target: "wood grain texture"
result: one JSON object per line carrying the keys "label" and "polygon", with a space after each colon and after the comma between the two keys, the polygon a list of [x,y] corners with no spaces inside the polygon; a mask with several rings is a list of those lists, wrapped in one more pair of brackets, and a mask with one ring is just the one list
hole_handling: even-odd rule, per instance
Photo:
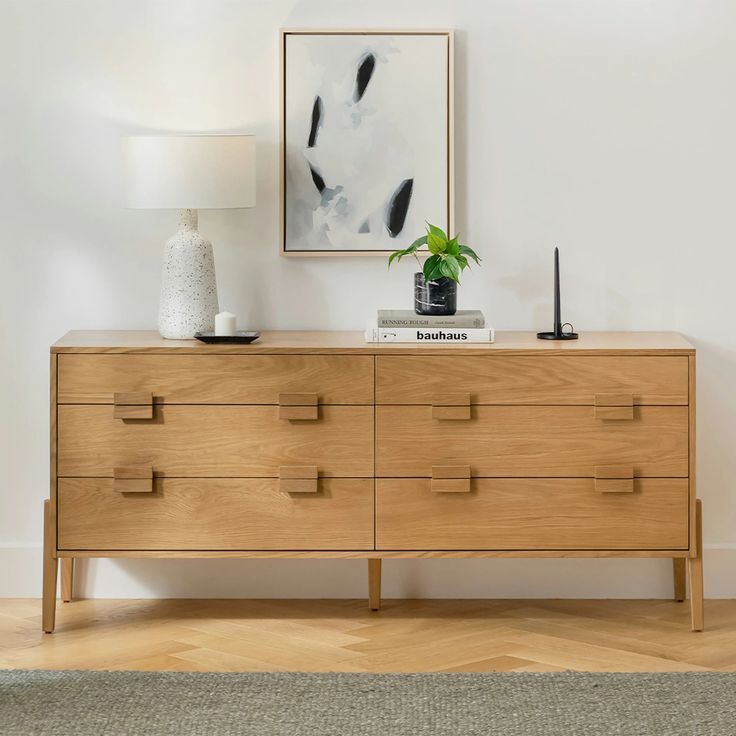
{"label": "wood grain texture", "polygon": [[634,479],[634,470],[633,466],[624,466],[617,465],[613,466],[596,466],[594,472],[595,484],[595,490],[602,493],[633,493],[635,488]]}
{"label": "wood grain texture", "polygon": [[599,393],[594,395],[594,415],[596,419],[612,421],[630,421],[634,419],[634,406],[635,404],[634,395],[630,393]]}
{"label": "wood grain texture", "polygon": [[153,470],[151,465],[127,465],[129,466],[113,467],[113,491],[120,493],[149,493],[153,492]]}
{"label": "wood grain texture", "polygon": [[675,601],[681,602],[686,599],[686,560],[683,558],[675,558],[672,560],[673,566],[673,597]]}
{"label": "wood grain texture", "polygon": [[55,626],[55,619],[57,584],[58,562],[56,555],[56,531],[51,511],[51,504],[49,500],[44,500],[44,527],[43,572],[42,599],[42,628],[45,633],[53,633]]}
{"label": "wood grain texture", "polygon": [[704,606],[703,583],[703,550],[702,527],[702,501],[698,499],[696,505],[696,517],[695,521],[696,541],[695,556],[688,558],[687,562],[690,591],[691,625],[693,631],[702,631],[704,627]]}
{"label": "wood grain texture", "polygon": [[373,400],[373,359],[368,356],[314,355],[170,355],[74,355],[59,356],[59,403],[113,403],[113,393],[145,391],[153,393],[155,403],[191,404],[279,404],[279,394],[310,392],[318,394],[321,404],[371,404]]}
{"label": "wood grain texture", "polygon": [[290,422],[278,420],[278,406],[157,406],[152,422],[133,423],[114,421],[110,407],[85,405],[60,405],[59,410],[58,464],[60,476],[84,476],[109,477],[114,466],[152,464],[156,476],[203,477],[277,477],[279,465],[317,464],[322,476],[369,477],[373,475],[373,408],[360,406],[320,406],[320,420],[313,422]]}
{"label": "wood grain texture", "polygon": [[[593,477],[595,465],[632,464],[637,476],[688,477],[688,407],[637,407],[634,422],[603,422],[596,420],[591,407],[499,406],[474,406],[472,421],[455,423],[450,434],[443,423],[432,420],[430,406],[377,406],[376,411],[376,472],[379,477],[429,477],[432,464],[469,464],[475,477]],[[422,438],[408,449],[407,437]]]}
{"label": "wood grain texture", "polygon": [[535,332],[497,332],[495,344],[481,343],[446,345],[440,344],[366,343],[362,331],[264,331],[258,341],[247,345],[237,344],[207,344],[194,340],[166,340],[155,331],[135,331],[103,330],[99,331],[70,331],[50,348],[55,353],[117,353],[140,354],[213,355],[306,354],[311,355],[332,354],[403,355],[439,356],[478,355],[487,356],[502,353],[506,355],[607,355],[652,355],[658,357],[669,355],[692,355],[696,351],[680,334],[672,332],[587,332],[581,334],[579,340],[562,343],[537,339]]}
{"label": "wood grain texture", "polygon": [[541,357],[527,354],[522,356],[451,356],[379,356],[376,361],[376,399],[378,404],[434,404],[442,396],[448,377],[452,376],[453,387],[470,392],[472,404],[508,404],[591,405],[595,403],[595,396],[628,393],[638,405],[684,405],[688,404],[688,357],[575,355]]}
{"label": "wood grain texture", "polygon": [[153,397],[151,391],[134,391],[130,392],[113,392],[113,399],[114,409],[113,416],[117,419],[151,419],[153,416]]}
{"label": "wood grain texture", "polygon": [[[584,333],[577,342],[560,344],[536,340],[534,333],[498,333],[494,345],[365,344],[361,333],[267,332],[255,345],[207,345],[193,341],[167,341],[150,332],[71,332],[51,349],[51,500],[46,509],[46,550],[64,559],[64,571],[75,557],[283,557],[368,558],[371,606],[380,594],[380,559],[408,557],[672,557],[675,571],[689,557],[693,628],[702,628],[702,566],[695,500],[695,353],[691,345],[674,333]],[[114,466],[152,465],[154,492],[140,495],[112,493]],[[64,477],[64,526],[74,545],[57,548],[57,472]],[[430,478],[432,465],[469,465],[465,477]],[[152,417],[115,420],[115,393],[119,404],[152,413]],[[399,540],[374,550],[374,535],[390,532]],[[124,395],[149,394],[153,403],[122,402]],[[463,488],[433,488],[466,493],[432,493],[432,484],[463,484]],[[443,393],[447,374],[462,400]],[[343,483],[360,483],[361,493],[342,494]],[[49,623],[48,586],[45,582],[43,626]],[[397,486],[382,498],[389,517],[381,518],[381,488]],[[303,471],[279,472],[284,467],[310,466],[309,478]],[[600,466],[623,466],[627,474],[604,472]],[[373,474],[381,475],[378,497],[374,501]],[[281,410],[297,412],[290,420],[278,419]],[[302,415],[318,409],[317,419]]]}
{"label": "wood grain texture", "polygon": [[472,479],[470,494],[437,494],[431,492],[429,479],[378,479],[376,487],[376,541],[378,550],[415,549],[579,549],[626,548],[635,549],[687,547],[687,520],[688,488],[687,479],[641,479],[636,481],[636,493],[624,495],[602,495],[594,491],[592,479]]}
{"label": "wood grain texture", "polygon": [[[736,600],[708,600],[705,607],[712,629],[694,637],[690,631],[688,607],[669,600],[383,600],[381,613],[369,611],[364,600],[267,600],[245,599],[217,600],[82,600],[59,608],[57,637],[45,637],[38,632],[38,599],[0,599],[0,668],[151,670],[407,672],[428,671],[548,671],[563,670],[640,672],[699,670],[733,671],[736,667]],[[365,575],[365,563],[355,562],[356,575]]]}
{"label": "wood grain texture", "polygon": [[689,404],[688,408],[689,432],[689,468],[690,490],[690,547],[692,555],[696,554],[697,544],[697,485],[696,462],[696,357],[694,353],[688,357],[689,374]]}
{"label": "wood grain texture", "polygon": [[58,551],[58,558],[125,558],[180,559],[202,558],[215,559],[283,559],[287,558],[310,559],[409,559],[414,558],[429,559],[452,558],[456,559],[473,558],[607,558],[664,558],[689,557],[689,550],[680,548],[666,550],[654,549],[638,550],[634,549],[548,550],[531,549],[521,550],[351,550],[326,551],[322,550],[301,551],[297,550],[190,550],[185,549],[171,550],[92,550],[64,549]]}
{"label": "wood grain texture", "polygon": [[373,549],[373,481],[369,479],[319,479],[319,493],[290,496],[279,491],[279,479],[156,479],[154,493],[128,496],[112,493],[111,480],[99,478],[59,480],[59,543],[62,548],[71,549],[218,550],[241,549],[346,550]]}
{"label": "wood grain texture", "polygon": [[60,586],[61,600],[64,602],[70,602],[73,600],[74,578],[74,558],[63,558],[59,560],[60,574]]}
{"label": "wood grain texture", "polygon": [[368,570],[369,592],[368,597],[369,609],[372,611],[378,611],[381,606],[381,583],[382,563],[381,559],[368,559]]}

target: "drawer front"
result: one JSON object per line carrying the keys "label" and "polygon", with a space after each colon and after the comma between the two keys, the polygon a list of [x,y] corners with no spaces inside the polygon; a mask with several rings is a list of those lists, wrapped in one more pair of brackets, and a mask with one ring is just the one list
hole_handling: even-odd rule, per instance
{"label": "drawer front", "polygon": [[595,394],[618,393],[632,394],[636,405],[686,405],[688,401],[688,359],[684,356],[490,356],[377,356],[376,361],[376,399],[378,404],[431,404],[442,398],[451,383],[453,392],[468,392],[473,404],[492,404],[593,405]]}
{"label": "drawer front", "polygon": [[289,493],[281,490],[277,479],[156,479],[151,493],[121,493],[113,490],[113,480],[102,478],[60,479],[58,486],[58,529],[60,549],[79,550],[365,550],[373,549],[373,481],[369,479],[320,479],[317,493]]}
{"label": "drawer front", "polygon": [[632,421],[607,421],[596,419],[592,407],[558,406],[552,407],[530,406],[472,406],[470,420],[446,421],[435,419],[430,406],[378,406],[376,410],[376,457],[377,475],[381,477],[429,477],[434,465],[455,464],[470,465],[472,477],[594,477],[597,466],[632,466],[634,476],[667,477],[686,477],[688,473],[688,407],[635,407]]}
{"label": "drawer front", "polygon": [[279,393],[316,393],[321,404],[371,404],[373,400],[373,358],[369,356],[313,355],[265,355],[261,356],[221,355],[137,355],[72,354],[58,356],[58,403],[113,403],[113,393],[144,391],[152,393],[155,403],[192,404],[277,404]]}
{"label": "drawer front", "polygon": [[152,419],[132,420],[115,419],[113,406],[63,405],[58,407],[58,477],[112,477],[114,467],[152,466],[154,476],[205,477],[278,477],[280,466],[317,466],[319,476],[368,477],[373,476],[373,408],[360,406],[320,406],[317,420],[295,421],[279,418],[279,406],[154,406]]}
{"label": "drawer front", "polygon": [[429,479],[389,479],[376,480],[376,546],[378,550],[447,550],[684,549],[688,547],[688,479],[636,478],[634,493],[601,493],[595,490],[593,479],[571,478],[559,479],[472,479],[469,493],[432,492]]}

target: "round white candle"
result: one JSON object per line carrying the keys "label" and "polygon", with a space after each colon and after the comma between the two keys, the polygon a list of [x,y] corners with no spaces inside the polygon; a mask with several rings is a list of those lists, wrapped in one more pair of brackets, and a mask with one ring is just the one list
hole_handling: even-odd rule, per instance
{"label": "round white candle", "polygon": [[236,315],[226,311],[223,311],[215,316],[215,335],[220,336],[234,336],[236,332]]}

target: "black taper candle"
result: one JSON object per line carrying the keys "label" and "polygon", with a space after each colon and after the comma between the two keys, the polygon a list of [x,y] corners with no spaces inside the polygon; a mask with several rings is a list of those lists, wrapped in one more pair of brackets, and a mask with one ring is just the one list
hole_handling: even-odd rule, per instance
{"label": "black taper candle", "polygon": [[556,337],[561,337],[562,333],[560,294],[559,260],[559,251],[558,247],[555,247],[554,254],[554,331]]}
{"label": "black taper candle", "polygon": [[536,334],[539,339],[550,340],[574,340],[578,338],[578,334],[573,331],[572,325],[570,325],[570,332],[564,333],[561,318],[560,275],[559,270],[559,249],[555,246],[554,253],[554,317],[553,330],[549,332],[540,332]]}

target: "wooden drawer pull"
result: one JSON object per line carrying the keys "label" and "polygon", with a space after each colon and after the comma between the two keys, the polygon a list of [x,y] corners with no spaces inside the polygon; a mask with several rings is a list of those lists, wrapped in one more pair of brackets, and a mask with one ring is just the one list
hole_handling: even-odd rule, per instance
{"label": "wooden drawer pull", "polygon": [[432,466],[432,476],[430,486],[432,492],[449,492],[453,493],[462,492],[470,492],[470,479],[471,471],[469,465],[443,465],[439,466]]}
{"label": "wooden drawer pull", "polygon": [[471,417],[470,393],[460,393],[458,394],[448,394],[434,401],[432,405],[432,418],[439,420],[469,420]]}
{"label": "wooden drawer pull", "polygon": [[595,490],[604,493],[630,493],[634,491],[634,470],[632,466],[596,466],[594,474],[595,478]]}
{"label": "wooden drawer pull", "polygon": [[280,393],[278,398],[279,400],[279,418],[290,420],[315,420],[319,418],[318,397],[318,393]]}
{"label": "wooden drawer pull", "polygon": [[596,394],[594,398],[594,410],[596,419],[607,420],[633,420],[634,416],[634,403],[632,394]]}
{"label": "wooden drawer pull", "polygon": [[127,466],[115,467],[113,470],[113,490],[117,492],[126,493],[151,493],[153,490],[153,470],[151,465],[140,465],[138,466]]}
{"label": "wooden drawer pull", "polygon": [[316,493],[318,490],[318,466],[279,466],[279,490],[285,493]]}
{"label": "wooden drawer pull", "polygon": [[153,419],[153,397],[151,392],[117,392],[113,394],[114,410],[114,419]]}

